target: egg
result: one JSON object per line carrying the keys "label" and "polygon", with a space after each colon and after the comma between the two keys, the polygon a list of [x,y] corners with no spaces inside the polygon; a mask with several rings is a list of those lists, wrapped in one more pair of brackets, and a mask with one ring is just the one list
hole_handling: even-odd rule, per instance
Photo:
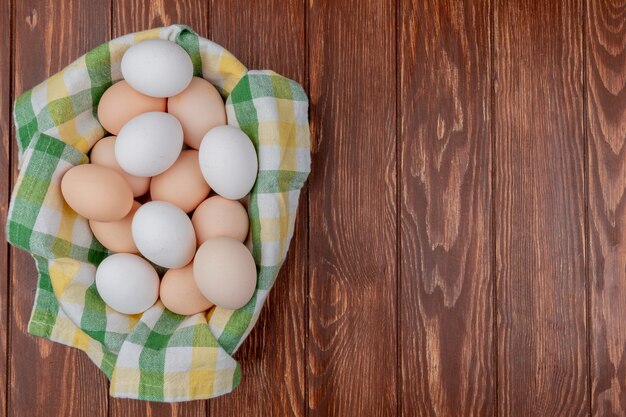
{"label": "egg", "polygon": [[104,92],[98,104],[97,113],[100,124],[110,133],[117,135],[124,124],[134,117],[145,112],[158,111],[162,112],[166,111],[168,101],[164,98],[149,97],[131,88],[125,79],[114,84]]}
{"label": "egg", "polygon": [[185,212],[169,202],[161,201],[150,201],[141,206],[134,215],[131,226],[133,239],[140,253],[155,264],[167,268],[180,268],[192,261],[196,247],[195,233],[191,221]]}
{"label": "egg", "polygon": [[120,220],[111,222],[101,222],[89,220],[90,227],[94,235],[99,242],[108,249],[114,252],[137,253],[138,250],[132,237],[131,224],[135,213],[141,204],[135,201],[130,211],[125,217]]}
{"label": "egg", "polygon": [[137,314],[143,312],[155,304],[158,298],[159,286],[159,278],[157,272],[145,259],[133,254],[120,253],[111,255],[104,259],[97,268],[95,280],[98,293],[105,303],[111,308],[123,314]]}
{"label": "egg", "polygon": [[121,63],[121,70],[123,77],[131,87],[143,94],[153,97],[168,97],[177,95],[189,85],[193,76],[193,64],[189,55],[182,47],[171,41],[159,39],[143,40],[132,46],[124,53]]}
{"label": "egg", "polygon": [[194,150],[184,150],[173,165],[166,171],[152,178],[150,189],[151,199],[156,200],[168,201],[188,213],[194,210],[209,194],[210,188],[204,179],[201,172],[198,159],[198,151]]}
{"label": "egg", "polygon": [[205,135],[199,149],[199,160],[202,173],[205,179],[214,191],[227,199],[236,200],[245,196],[252,188],[256,180],[258,165],[257,157],[254,146],[246,134],[236,127],[226,125],[213,128]]}
{"label": "egg", "polygon": [[160,298],[166,308],[175,313],[183,315],[191,315],[205,311],[212,307],[213,303],[206,299],[200,292],[195,282],[193,271],[193,264],[191,264],[179,269],[170,269],[166,272],[161,281],[160,292]]}
{"label": "egg", "polygon": [[146,177],[158,175],[168,169],[177,159],[182,149],[183,139],[182,127],[176,118],[168,113],[158,112],[147,112],[132,119],[121,129],[115,142],[115,156],[118,163],[124,171],[135,176]]}
{"label": "egg", "polygon": [[248,303],[254,293],[256,287],[257,273],[255,263],[251,254],[248,250],[240,241],[227,237],[217,237],[206,240],[198,249],[193,264],[193,271],[196,284],[203,296],[218,306],[228,309],[239,309]]}
{"label": "egg", "polygon": [[220,196],[213,196],[202,202],[195,210],[192,217],[192,223],[195,230],[198,246],[210,238],[221,236],[231,237],[242,242],[245,241],[248,234],[249,224],[249,219],[246,210],[242,204],[237,201],[226,199]]}
{"label": "egg", "polygon": [[167,100],[167,111],[176,117],[181,123],[184,134],[184,143],[189,146],[195,149],[199,149],[200,144],[205,134],[214,127],[226,124],[226,115],[224,102],[218,91],[210,82],[198,77],[194,77],[188,87],[181,93]]}
{"label": "egg", "polygon": [[133,200],[133,194],[130,187],[119,173],[109,168],[92,164],[85,164],[73,167],[64,174],[61,181],[61,192],[68,205],[78,214],[90,220],[106,222],[119,220],[126,216],[132,208]]}
{"label": "egg", "polygon": [[148,191],[150,184],[150,177],[140,177],[132,175],[124,171],[119,165],[115,157],[115,146],[116,136],[110,136],[99,140],[92,149],[90,155],[90,163],[103,166],[113,169],[122,175],[131,188],[134,197],[138,197],[143,195]]}

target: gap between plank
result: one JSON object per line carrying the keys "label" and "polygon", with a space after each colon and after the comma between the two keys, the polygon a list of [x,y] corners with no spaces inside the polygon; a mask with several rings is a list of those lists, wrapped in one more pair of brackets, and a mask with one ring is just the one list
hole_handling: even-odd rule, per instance
{"label": "gap between plank", "polygon": [[[10,72],[9,91],[9,102],[8,109],[9,113],[8,160],[8,173],[7,177],[8,183],[8,199],[9,205],[13,187],[13,147],[14,127],[12,119],[12,115],[15,92],[15,77],[14,68],[15,46],[15,23],[14,0],[8,0],[9,14],[9,68]],[[12,354],[11,335],[12,312],[11,293],[12,290],[11,281],[12,250],[7,240],[6,244],[7,262],[6,268],[7,286],[6,301],[7,315],[6,338],[6,356],[5,361],[6,376],[5,399],[5,415],[9,417],[10,403],[11,352]],[[8,217],[8,207],[7,209],[7,219]]]}
{"label": "gap between plank", "polygon": [[[310,176],[309,172],[309,180],[306,184],[306,207],[307,215],[306,228],[307,250],[307,264],[305,288],[305,302],[304,321],[305,325],[304,344],[304,393],[303,397],[304,405],[304,416],[309,417],[309,340],[310,326],[309,322],[310,318],[309,314],[310,304],[310,231],[310,219],[311,219],[309,186]],[[303,11],[303,29],[305,53],[305,88],[309,98],[308,117],[310,130],[311,121],[310,118],[311,113],[310,92],[310,57],[309,34],[309,20],[307,0],[302,0],[304,10]],[[312,143],[308,144],[312,149]]]}
{"label": "gap between plank", "polygon": [[400,9],[402,0],[396,0],[395,9],[395,26],[396,72],[395,92],[396,98],[396,210],[396,320],[396,413],[397,417],[402,416],[402,391],[401,387],[402,379],[402,355],[401,344],[402,340],[401,325],[402,324],[401,317],[402,310],[400,285],[402,274],[401,252],[402,248],[402,231],[401,226],[402,204],[402,179],[401,170],[402,136],[401,119],[402,115],[401,108],[401,103],[402,95],[400,91],[402,80],[402,60],[400,54],[399,42],[403,32],[399,18],[401,15]]}
{"label": "gap between plank", "polygon": [[588,31],[586,19],[587,15],[587,1],[583,0],[581,9],[582,29],[582,55],[583,59],[582,70],[582,83],[583,101],[582,105],[583,127],[583,141],[584,193],[584,220],[585,254],[584,258],[585,266],[585,289],[586,329],[587,357],[588,387],[587,391],[589,416],[593,416],[592,401],[592,342],[592,336],[590,274],[590,232],[589,209],[590,202],[589,181],[589,166],[588,157],[589,153],[588,122],[588,103],[587,99],[588,93],[587,89],[588,85],[588,81],[587,66],[588,62],[587,49]]}
{"label": "gap between plank", "polygon": [[496,166],[495,162],[496,152],[496,117],[495,104],[497,75],[495,65],[496,46],[495,41],[495,5],[493,0],[489,1],[490,61],[490,121],[491,159],[490,164],[491,166],[490,203],[491,253],[492,305],[493,310],[492,315],[492,322],[493,330],[492,339],[494,386],[494,416],[499,417],[499,383],[498,354],[499,339],[498,338],[498,297],[497,260],[496,205]]}

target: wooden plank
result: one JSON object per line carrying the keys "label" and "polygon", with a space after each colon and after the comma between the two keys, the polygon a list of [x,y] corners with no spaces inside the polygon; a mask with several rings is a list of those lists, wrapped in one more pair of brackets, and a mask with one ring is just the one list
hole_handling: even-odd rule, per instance
{"label": "wooden plank", "polygon": [[399,108],[401,132],[400,162],[401,216],[400,296],[401,404],[402,415],[439,416],[486,416],[494,414],[495,384],[495,367],[493,363],[493,294],[490,208],[491,204],[490,53],[490,1],[437,1],[405,0],[400,3],[401,35],[398,42],[400,58]]}
{"label": "wooden plank", "polygon": [[[10,156],[11,142],[11,86],[13,75],[11,64],[11,9],[12,3],[8,0],[0,0],[0,73],[7,75],[0,78],[0,209],[0,249],[0,269],[7,277],[10,270],[9,247],[6,241],[6,222],[11,184],[11,160]],[[0,279],[0,409],[7,415],[7,374],[9,319],[9,290],[8,285],[9,279]]]}
{"label": "wooden plank", "polygon": [[308,416],[389,416],[397,413],[397,275],[396,106],[396,6],[394,1],[351,1],[308,1],[308,32],[311,109],[314,159],[309,184],[310,201],[309,260],[310,282],[308,354]]}
{"label": "wooden plank", "polygon": [[586,60],[587,118],[589,185],[589,232],[591,348],[592,414],[598,417],[626,415],[626,320],[626,199],[624,195],[626,187],[626,28],[624,21],[626,14],[626,2],[599,1],[586,1]]}
{"label": "wooden plank", "polygon": [[[107,416],[107,378],[95,367],[84,353],[46,340],[29,336],[26,331],[35,292],[37,275],[33,260],[23,251],[11,249],[10,287],[11,291],[10,346],[8,415],[25,416]],[[41,82],[108,38],[110,25],[108,2],[93,2],[77,0],[58,2],[51,0],[24,0],[14,2],[14,59],[15,97]],[[17,178],[17,147],[13,145],[13,179]]]}
{"label": "wooden plank", "polygon": [[[177,23],[189,25],[203,37],[208,33],[208,15],[207,2],[203,0],[189,0],[181,2],[174,2],[143,0],[136,0],[129,2],[118,0],[113,0],[112,36],[116,37],[129,33]],[[110,403],[109,417],[146,416],[156,417],[166,416],[203,417],[207,415],[206,401],[199,401],[171,404],[111,398]]]}
{"label": "wooden plank", "polygon": [[498,414],[502,416],[581,416],[589,414],[585,257],[585,213],[582,48],[581,2],[570,0],[554,2],[532,0],[524,2],[497,1],[495,5],[494,54],[495,94],[494,110],[495,124],[495,198],[498,340]]}
{"label": "wooden plank", "polygon": [[[304,386],[305,371],[306,298],[308,262],[307,215],[308,207],[305,192],[300,200],[295,232],[287,258],[275,285],[252,333],[235,356],[242,366],[242,383],[233,393],[210,402],[212,416],[305,416],[305,393]],[[271,69],[304,85],[306,80],[304,0],[263,0],[252,2],[244,0],[213,0],[211,7],[210,38],[228,49],[250,69]],[[246,28],[246,30],[233,30],[233,28]]]}

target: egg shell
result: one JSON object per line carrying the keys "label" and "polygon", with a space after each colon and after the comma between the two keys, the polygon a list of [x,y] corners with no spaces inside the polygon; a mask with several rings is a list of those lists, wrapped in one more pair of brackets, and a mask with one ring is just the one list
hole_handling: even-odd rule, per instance
{"label": "egg shell", "polygon": [[196,246],[195,233],[190,219],[183,211],[171,203],[163,201],[151,201],[138,208],[132,221],[132,233],[134,241],[140,253],[154,263],[166,268],[181,268],[189,263],[193,258]]}
{"label": "egg shell", "polygon": [[96,270],[96,287],[100,296],[109,307],[123,314],[136,314],[141,313],[153,306],[158,299],[159,285],[159,278],[154,268],[144,259],[136,255],[123,253],[111,255],[103,260]]}
{"label": "egg shell", "polygon": [[116,136],[110,136],[99,140],[92,149],[90,155],[90,162],[92,163],[110,168],[116,171],[122,175],[131,188],[134,197],[138,197],[143,195],[148,191],[150,184],[150,177],[140,177],[132,175],[124,171],[119,165],[115,157],[115,146]]}
{"label": "egg shell", "polygon": [[167,104],[167,111],[176,117],[180,121],[183,128],[185,144],[195,149],[199,149],[200,144],[205,134],[214,127],[226,124],[226,114],[224,102],[221,96],[217,90],[210,82],[198,77],[194,77],[189,85],[184,91],[177,95],[168,99]]}
{"label": "egg shell", "polygon": [[216,237],[206,241],[199,247],[194,260],[193,267],[194,276],[199,290],[205,297],[216,305],[228,309],[239,309],[248,303],[255,291],[257,276],[256,267],[252,255],[240,241],[227,237]]}
{"label": "egg shell", "polygon": [[68,205],[76,212],[87,219],[105,222],[120,220],[128,214],[132,207],[133,201],[133,194],[131,188],[119,173],[109,168],[92,164],[85,164],[73,167],[65,173],[61,181],[61,192]]}
{"label": "egg shell", "polygon": [[171,41],[160,39],[143,40],[132,46],[124,53],[121,63],[121,70],[123,77],[132,88],[146,95],[154,97],[168,97],[177,95],[189,85],[193,76],[193,64],[190,57],[182,47]]}
{"label": "egg shell", "polygon": [[225,125],[213,128],[205,135],[200,146],[199,155],[200,167],[206,181],[216,193],[228,199],[235,200],[242,198],[251,190],[256,180],[258,165],[256,152],[253,144],[246,134],[237,127]]}
{"label": "egg shell", "polygon": [[124,79],[114,84],[105,91],[99,102],[97,112],[99,121],[103,128],[114,135],[117,135],[121,129],[129,120],[138,115],[147,112],[155,111],[164,112],[167,108],[167,99],[147,96],[135,90]]}
{"label": "egg shell", "polygon": [[237,201],[226,199],[220,196],[212,196],[200,204],[193,213],[192,220],[196,235],[198,245],[213,237],[224,236],[233,238],[242,242],[245,241],[248,234],[249,224],[249,219],[247,211],[242,204]]}
{"label": "egg shell", "polygon": [[135,253],[139,252],[132,237],[131,223],[135,213],[141,204],[135,201],[130,212],[125,217],[120,220],[111,222],[101,222],[89,220],[90,227],[94,235],[99,242],[108,249],[114,252]]}
{"label": "egg shell", "polygon": [[206,299],[200,292],[195,282],[193,271],[193,264],[191,264],[179,269],[170,269],[166,272],[161,281],[160,292],[160,297],[165,307],[176,314],[187,315],[191,315],[205,311],[212,307],[213,303]]}
{"label": "egg shell", "polygon": [[115,142],[115,156],[118,163],[124,171],[135,176],[148,177],[157,175],[167,170],[177,159],[182,149],[183,141],[182,127],[176,118],[168,113],[158,112],[148,112],[131,119],[121,130]]}
{"label": "egg shell", "polygon": [[177,206],[187,213],[192,211],[209,195],[210,189],[209,185],[205,181],[200,169],[197,150],[184,150],[173,165],[166,171],[152,178],[150,189],[151,198],[155,200],[167,201]]}

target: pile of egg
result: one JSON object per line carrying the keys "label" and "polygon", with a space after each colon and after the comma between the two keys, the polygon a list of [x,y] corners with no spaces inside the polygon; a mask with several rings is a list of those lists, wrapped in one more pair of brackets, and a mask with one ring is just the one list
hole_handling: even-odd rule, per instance
{"label": "pile of egg", "polygon": [[[125,314],[138,314],[153,306],[160,297],[165,307],[177,314],[189,315],[205,311],[215,305],[229,309],[237,309],[248,303],[256,287],[256,266],[248,248],[244,243],[250,234],[248,213],[240,201],[246,197],[255,183],[258,163],[254,146],[245,133],[236,127],[226,125],[226,114],[223,100],[216,88],[206,80],[193,76],[193,64],[188,54],[176,43],[165,40],[146,40],[131,46],[122,57],[121,68],[123,78],[104,92],[97,109],[99,121],[111,135],[98,141],[90,152],[90,163],[70,168],[61,179],[61,191],[66,203],[78,214],[88,219],[91,230],[100,243],[114,253],[103,260],[96,270],[96,288],[108,307]],[[161,279],[154,264],[166,271]]]}

